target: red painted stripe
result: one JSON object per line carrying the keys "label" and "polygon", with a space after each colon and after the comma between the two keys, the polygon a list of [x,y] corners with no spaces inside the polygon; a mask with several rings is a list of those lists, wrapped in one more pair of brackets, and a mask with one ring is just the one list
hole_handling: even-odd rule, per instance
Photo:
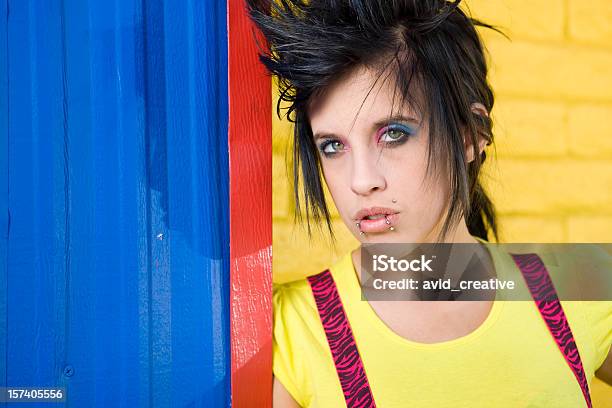
{"label": "red painted stripe", "polygon": [[271,86],[270,79],[259,62],[254,34],[255,30],[247,16],[243,0],[228,0],[229,123],[230,193],[230,239],[231,321],[232,407],[270,407],[272,402],[272,350],[271,346],[272,318],[271,291],[272,283],[272,205]]}

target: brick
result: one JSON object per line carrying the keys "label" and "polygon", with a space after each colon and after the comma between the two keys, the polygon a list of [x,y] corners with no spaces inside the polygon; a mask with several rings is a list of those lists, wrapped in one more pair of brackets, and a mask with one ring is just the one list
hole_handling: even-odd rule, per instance
{"label": "brick", "polygon": [[486,43],[491,55],[490,79],[494,90],[499,94],[527,96],[538,98],[554,98],[577,99],[595,101],[612,101],[612,76],[609,71],[612,64],[612,51],[585,48],[575,45],[555,45],[531,43],[524,41],[511,41],[493,40]]}
{"label": "brick", "polygon": [[508,215],[569,215],[579,212],[611,212],[612,204],[612,165],[609,161],[595,160],[584,161],[571,159],[555,160],[499,159],[498,162],[486,164],[483,182],[501,214]]}
{"label": "brick", "polygon": [[564,221],[562,217],[531,216],[499,216],[499,222],[501,226],[500,237],[500,242],[509,243],[515,242],[522,243],[534,242],[543,243],[551,243],[566,242],[566,237],[564,225]]}
{"label": "brick", "polygon": [[494,123],[494,133],[499,157],[530,156],[542,157],[549,156],[561,156],[567,154],[567,113],[564,104],[553,102],[536,102],[522,99],[516,100],[499,99],[494,106],[492,115]]}
{"label": "brick", "polygon": [[[569,242],[595,242],[599,243],[608,242],[612,242],[612,214],[610,215],[593,215],[575,216],[569,217],[567,222],[568,226],[568,236]],[[609,212],[612,208],[608,208]]]}
{"label": "brick", "polygon": [[278,283],[302,278],[308,275],[319,272],[332,265],[345,254],[349,251],[359,246],[359,241],[351,234],[342,221],[338,220],[332,223],[337,240],[336,250],[331,246],[328,237],[314,232],[312,242],[308,238],[305,227],[295,226],[289,222],[274,222],[273,227],[273,281]]}
{"label": "brick", "polygon": [[571,107],[569,111],[568,129],[570,150],[572,154],[590,157],[612,157],[612,128],[610,120],[612,117],[612,104],[602,105],[582,104]]}
{"label": "brick", "polygon": [[275,113],[273,113],[272,128],[272,149],[274,153],[281,154],[286,154],[292,151],[293,141],[293,125],[289,122],[285,120],[281,120],[277,118]]}
{"label": "brick", "polygon": [[[563,38],[564,32],[565,9],[559,0],[468,0],[467,4],[474,17],[478,18],[487,23],[498,26],[512,38],[526,38],[542,40],[559,40]],[[481,29],[481,33],[493,36],[499,36],[487,29]]]}
{"label": "brick", "polygon": [[277,154],[273,154],[272,161],[272,167],[273,171],[272,178],[273,217],[278,218],[288,217],[290,206],[290,185],[286,169],[284,156]]}
{"label": "brick", "polygon": [[[272,82],[272,107],[271,111],[272,117],[272,144],[273,152],[281,154],[284,154],[291,149],[293,142],[293,124],[285,119],[279,119],[277,115],[277,108],[278,90],[275,78]],[[284,117],[285,111],[281,111],[281,115]]]}
{"label": "brick", "polygon": [[569,0],[569,25],[568,23],[569,38],[573,40],[582,41],[604,46],[609,48],[612,41],[612,26],[609,21],[612,21],[612,3],[608,0]]}

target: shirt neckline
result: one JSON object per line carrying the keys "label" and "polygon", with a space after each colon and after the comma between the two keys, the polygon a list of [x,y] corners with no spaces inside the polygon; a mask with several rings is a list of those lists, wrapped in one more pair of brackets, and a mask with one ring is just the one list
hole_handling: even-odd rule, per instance
{"label": "shirt neckline", "polygon": [[[349,251],[340,261],[336,267],[334,273],[336,284],[341,287],[338,292],[347,294],[355,313],[353,318],[363,318],[368,322],[368,326],[374,327],[379,334],[392,341],[408,348],[424,350],[438,350],[457,346],[471,342],[486,332],[499,318],[505,302],[501,300],[501,295],[498,289],[492,306],[485,320],[474,330],[466,335],[449,340],[432,343],[424,343],[411,340],[401,336],[391,329],[376,313],[367,300],[362,300],[358,276],[351,255],[352,251]],[[505,279],[506,276],[502,261],[494,246],[478,237],[473,237],[486,246],[493,261],[498,279]],[[342,301],[345,308],[346,308],[346,301]]]}

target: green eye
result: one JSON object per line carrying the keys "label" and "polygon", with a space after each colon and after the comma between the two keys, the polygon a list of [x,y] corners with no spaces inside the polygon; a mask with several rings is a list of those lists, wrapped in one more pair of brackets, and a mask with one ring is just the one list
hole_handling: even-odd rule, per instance
{"label": "green eye", "polygon": [[345,145],[341,142],[336,140],[332,140],[325,142],[320,145],[320,150],[323,154],[327,156],[332,155],[342,150],[344,146]]}
{"label": "green eye", "polygon": [[384,143],[396,145],[402,144],[411,136],[415,134],[415,130],[405,125],[397,123],[395,123],[383,128],[379,132],[379,137],[378,141]]}
{"label": "green eye", "polygon": [[404,134],[404,133],[398,130],[394,129],[390,129],[384,134],[388,136],[392,141],[400,139]]}

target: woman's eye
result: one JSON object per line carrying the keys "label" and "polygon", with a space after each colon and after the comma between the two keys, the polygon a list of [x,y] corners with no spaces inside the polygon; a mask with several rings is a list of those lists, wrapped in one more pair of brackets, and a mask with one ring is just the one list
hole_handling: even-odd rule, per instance
{"label": "woman's eye", "polygon": [[394,144],[402,143],[406,141],[408,137],[414,134],[414,130],[411,129],[403,125],[390,125],[382,129],[381,128],[379,139],[378,141],[381,143]]}
{"label": "woman's eye", "polygon": [[[404,137],[404,133],[398,130],[388,130],[381,136],[381,141],[387,141],[391,142],[399,140],[403,135]],[[385,139],[385,136],[387,136],[387,140],[382,140]]]}
{"label": "woman's eye", "polygon": [[322,143],[320,146],[320,151],[327,156],[332,155],[339,152],[343,149],[344,146],[342,142],[336,140],[333,140]]}

